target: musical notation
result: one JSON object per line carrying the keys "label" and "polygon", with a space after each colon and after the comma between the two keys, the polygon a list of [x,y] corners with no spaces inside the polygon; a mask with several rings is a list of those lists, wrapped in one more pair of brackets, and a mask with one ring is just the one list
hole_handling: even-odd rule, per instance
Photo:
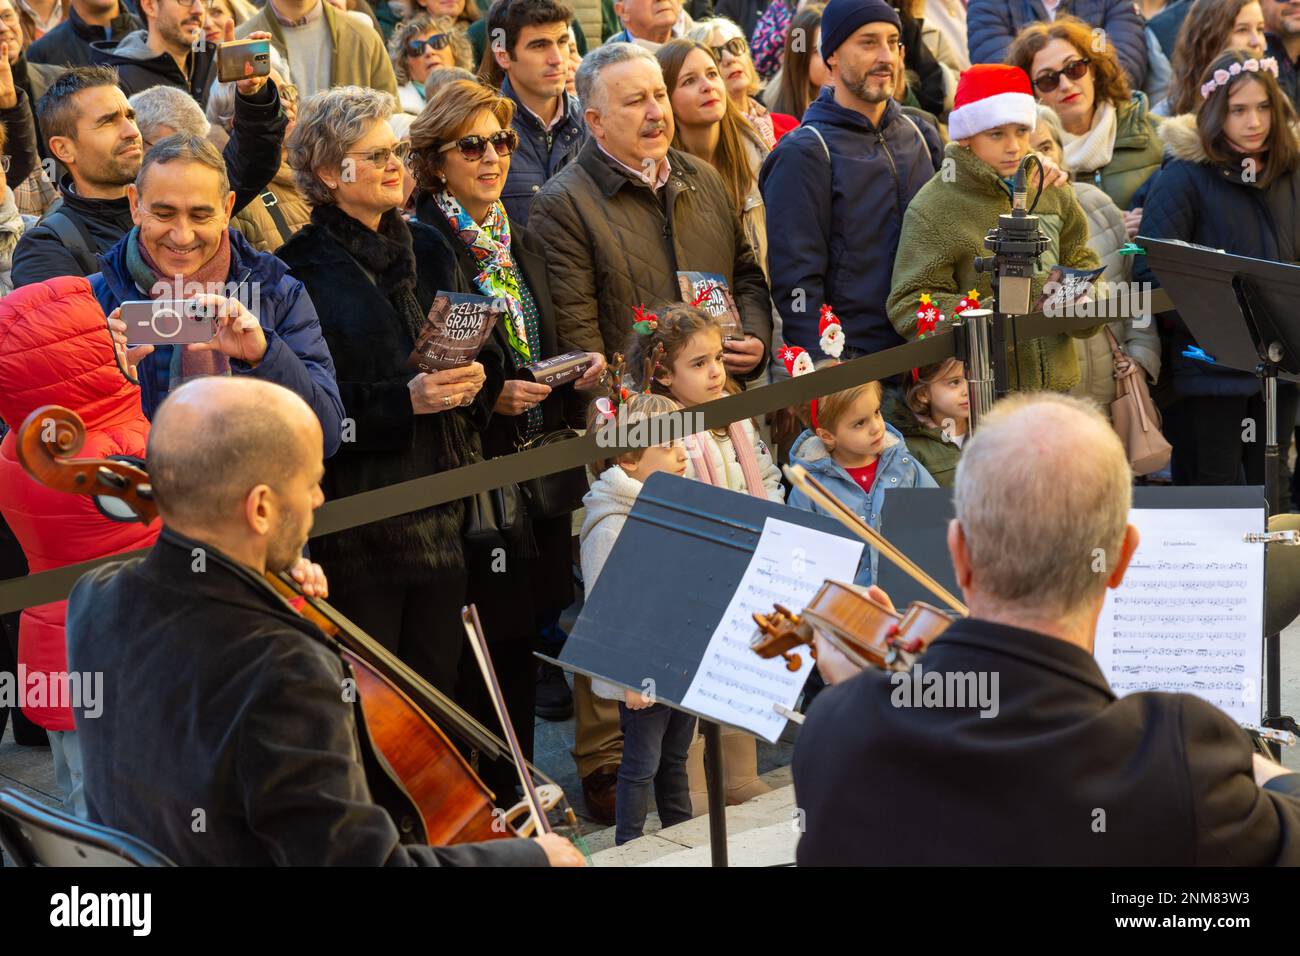
{"label": "musical notation", "polygon": [[1120,589],[1109,592],[1097,633],[1096,656],[1116,694],[1150,691],[1193,693],[1223,709],[1238,722],[1259,722],[1263,584],[1263,546],[1242,541],[1242,534],[1263,525],[1263,512],[1249,509],[1195,510],[1134,509],[1129,520],[1139,528],[1141,542]]}
{"label": "musical notation", "polygon": [[799,610],[813,597],[825,578],[854,579],[864,544],[769,517],[749,564],[709,642],[700,665],[682,701],[682,706],[734,726],[743,727],[774,743],[788,721],[775,707],[793,709],[812,666],[811,655],[805,655],[801,668],[791,673],[781,658],[763,660],[749,648],[755,628],[753,613],[770,614],[775,603]]}

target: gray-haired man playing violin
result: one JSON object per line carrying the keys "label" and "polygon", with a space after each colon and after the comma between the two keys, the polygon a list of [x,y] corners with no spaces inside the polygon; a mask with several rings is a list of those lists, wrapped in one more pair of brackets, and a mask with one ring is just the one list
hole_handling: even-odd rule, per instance
{"label": "gray-haired man playing violin", "polygon": [[[1139,539],[1128,519],[1132,477],[1122,445],[1096,407],[1064,395],[1016,395],[998,404],[963,450],[947,544],[969,613],[934,640],[910,672],[861,671],[819,637],[817,666],[832,685],[811,706],[793,757],[796,802],[807,824],[797,852],[802,865],[986,864],[1123,865],[1259,865],[1300,863],[1300,777],[1258,755],[1244,732],[1219,708],[1188,694],[1134,693],[1117,700],[1092,654],[1097,624],[1108,589],[1119,587]],[[891,807],[888,839],[881,839],[877,816],[862,813],[863,794],[877,794]],[[950,689],[993,688],[995,700]],[[1024,454],[1024,435],[1034,435],[1034,455]],[[1097,548],[1106,560],[1094,571]]]}

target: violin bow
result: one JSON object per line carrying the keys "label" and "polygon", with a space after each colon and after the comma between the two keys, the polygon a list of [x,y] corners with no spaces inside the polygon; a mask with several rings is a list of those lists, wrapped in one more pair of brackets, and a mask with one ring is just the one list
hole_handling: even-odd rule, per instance
{"label": "violin bow", "polygon": [[789,480],[815,503],[872,546],[936,597],[962,616],[969,615],[967,607],[914,562],[862,519],[799,464],[786,465],[784,470]]}
{"label": "violin bow", "polygon": [[525,769],[527,765],[506,707],[475,605],[470,604],[462,608],[461,615],[469,642],[485,681],[491,699],[513,758],[515,767],[523,787],[524,795],[534,822],[534,832],[540,834],[553,832],[530,774]]}

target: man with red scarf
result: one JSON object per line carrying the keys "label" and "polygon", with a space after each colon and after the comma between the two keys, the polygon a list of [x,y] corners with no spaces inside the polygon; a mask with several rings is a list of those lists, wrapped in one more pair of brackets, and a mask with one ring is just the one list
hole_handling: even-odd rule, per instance
{"label": "man with red scarf", "polygon": [[219,317],[218,334],[208,343],[183,347],[145,345],[129,350],[128,359],[137,370],[145,414],[151,416],[170,390],[189,379],[211,375],[251,376],[283,386],[301,396],[316,414],[325,436],[325,454],[332,455],[339,447],[343,412],[332,361],[315,308],[302,284],[287,275],[287,267],[274,256],[257,252],[229,223],[234,200],[221,156],[209,142],[186,134],[176,134],[160,141],[148,152],[134,185],[127,187],[134,227],[100,259],[103,271],[91,278],[92,289],[109,318],[119,345],[126,346],[126,327],[114,312],[124,301],[169,298],[196,299],[215,309]]}

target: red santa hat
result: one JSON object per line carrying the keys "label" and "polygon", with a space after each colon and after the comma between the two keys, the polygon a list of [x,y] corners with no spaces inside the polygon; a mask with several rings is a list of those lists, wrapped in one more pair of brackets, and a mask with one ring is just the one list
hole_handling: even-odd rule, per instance
{"label": "red santa hat", "polygon": [[1028,75],[1021,68],[1000,64],[978,64],[960,74],[953,106],[948,121],[950,139],[956,141],[1003,125],[1015,123],[1033,129],[1037,123],[1037,109]]}

